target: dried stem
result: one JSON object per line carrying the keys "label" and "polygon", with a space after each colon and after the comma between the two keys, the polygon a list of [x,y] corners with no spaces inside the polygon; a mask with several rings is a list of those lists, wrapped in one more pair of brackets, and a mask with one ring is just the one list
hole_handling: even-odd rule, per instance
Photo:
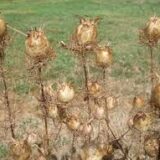
{"label": "dried stem", "polygon": [[153,76],[154,70],[153,66],[154,68],[153,64],[154,66],[153,61],[153,48],[150,44],[149,46],[150,56],[150,70],[151,82],[151,86],[153,90],[154,79]]}
{"label": "dried stem", "polygon": [[91,113],[90,106],[90,101],[89,97],[90,99],[89,95],[88,80],[89,80],[88,75],[87,66],[86,57],[84,52],[83,50],[81,54],[82,56],[82,62],[84,74],[85,87],[86,91],[86,98],[88,105],[88,109],[89,115],[89,117]]}
{"label": "dried stem", "polygon": [[1,63],[0,66],[1,75],[4,87],[4,95],[6,108],[8,113],[9,121],[10,129],[12,138],[15,138],[14,124],[12,118],[13,117],[12,114],[10,103],[8,93],[8,89],[7,85],[4,71],[3,66],[2,60],[0,63]]}
{"label": "dried stem", "polygon": [[49,142],[48,129],[48,123],[47,118],[48,112],[46,104],[46,100],[44,92],[44,87],[41,75],[42,73],[42,68],[40,67],[39,66],[38,71],[39,81],[41,93],[41,104],[43,115],[45,128],[46,142],[47,142],[46,146],[48,150],[49,146]]}
{"label": "dried stem", "polygon": [[103,79],[104,87],[106,87],[106,70],[104,66],[103,68]]}
{"label": "dried stem", "polygon": [[23,32],[9,25],[6,26],[11,29],[12,30],[13,30],[22,35],[26,37],[28,37],[26,36],[28,35]]}

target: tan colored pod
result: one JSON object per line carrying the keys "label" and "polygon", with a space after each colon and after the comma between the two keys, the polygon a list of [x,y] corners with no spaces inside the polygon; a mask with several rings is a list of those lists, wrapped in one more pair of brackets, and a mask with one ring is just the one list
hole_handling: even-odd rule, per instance
{"label": "tan colored pod", "polygon": [[90,43],[94,43],[96,42],[97,34],[97,24],[98,18],[94,19],[80,18],[80,23],[77,27],[75,32],[72,38],[72,40],[79,44],[80,45],[84,45]]}
{"label": "tan colored pod", "polygon": [[146,25],[146,26],[145,30],[147,35],[149,39],[149,40],[153,41],[157,41],[160,37],[160,18],[155,16],[154,16],[150,18]]}
{"label": "tan colored pod", "polygon": [[159,147],[160,149],[159,143],[160,145],[160,140],[157,138],[152,136],[152,137],[149,136],[145,138],[144,145],[144,149],[147,154],[151,157],[155,157],[158,155]]}
{"label": "tan colored pod", "polygon": [[74,131],[79,129],[80,125],[80,122],[77,116],[76,115],[72,115],[66,119],[66,122],[67,126],[69,129]]}
{"label": "tan colored pod", "polygon": [[4,20],[2,19],[0,19],[0,37],[2,37],[5,33],[7,29],[7,26]]}
{"label": "tan colored pod", "polygon": [[157,84],[152,91],[151,96],[151,104],[158,109],[160,109],[160,84]]}
{"label": "tan colored pod", "polygon": [[99,93],[100,93],[101,89],[102,89],[100,85],[96,82],[92,82],[90,80],[88,83],[88,87],[89,93],[90,95],[95,96]]}
{"label": "tan colored pod", "polygon": [[74,97],[75,93],[73,87],[66,83],[62,83],[64,84],[60,85],[60,87],[58,91],[58,99],[61,103],[62,102],[66,103],[71,101]]}
{"label": "tan colored pod", "polygon": [[141,111],[140,111],[134,116],[133,121],[133,126],[137,129],[142,131],[146,131],[149,127],[151,122],[151,119],[149,115]]}
{"label": "tan colored pod", "polygon": [[95,49],[96,55],[96,61],[97,65],[104,68],[105,67],[107,67],[111,65],[112,63],[112,49],[110,47],[106,46],[99,46]]}
{"label": "tan colored pod", "polygon": [[133,103],[133,107],[138,108],[144,107],[144,99],[141,97],[136,96],[135,98],[134,96]]}
{"label": "tan colored pod", "polygon": [[10,146],[10,153],[13,158],[13,159],[22,160],[28,160],[30,157],[32,152],[31,147],[28,143],[28,141],[26,140],[13,140],[12,144]]}
{"label": "tan colored pod", "polygon": [[32,58],[37,58],[42,59],[44,58],[55,57],[55,54],[53,50],[50,46],[50,44],[47,38],[44,33],[41,29],[37,29],[33,30],[29,32],[25,42],[26,50],[26,54]]}

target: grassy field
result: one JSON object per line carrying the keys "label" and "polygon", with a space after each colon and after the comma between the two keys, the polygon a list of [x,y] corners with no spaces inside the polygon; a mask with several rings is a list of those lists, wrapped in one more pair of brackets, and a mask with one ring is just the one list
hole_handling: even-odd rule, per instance
{"label": "grassy field", "polygon": [[[67,41],[78,22],[76,15],[94,17],[98,16],[102,18],[99,25],[99,40],[104,43],[110,42],[114,52],[114,63],[110,75],[111,76],[118,79],[125,79],[127,78],[134,79],[138,78],[143,81],[143,77],[147,72],[149,68],[148,65],[148,61],[149,55],[146,47],[141,46],[138,41],[138,31],[148,19],[151,15],[152,17],[155,13],[158,17],[160,14],[160,0],[33,0],[0,0],[0,10],[1,14],[0,17],[4,17],[9,25],[25,32],[34,27],[44,26],[47,36],[55,49],[57,53],[57,59],[51,63],[50,67],[45,71],[46,79],[53,80],[65,77],[70,80],[79,83],[77,79],[73,74],[75,63],[73,56],[68,52],[60,48],[59,44],[60,40]],[[25,48],[24,43],[25,37],[10,31],[13,40],[6,51],[6,66],[8,79],[10,83],[10,89],[18,94],[27,94],[31,87],[28,81],[28,76],[25,68],[24,59],[24,52]],[[0,158],[5,155],[5,148],[0,146]],[[159,49],[156,49],[155,54],[158,63],[158,55]]]}
{"label": "grassy field", "polygon": [[[154,14],[159,15],[160,9],[159,11],[160,2],[157,0],[134,0],[136,1],[128,0],[89,0],[85,1],[81,0],[35,0],[34,2],[30,0],[0,0],[0,6],[1,16],[5,18],[8,24],[25,32],[34,27],[44,26],[44,28],[49,39],[53,44],[56,49],[57,55],[57,59],[52,64],[50,69],[46,73],[48,78],[55,78],[61,75],[65,75],[70,79],[74,79],[73,75],[69,74],[73,69],[74,65],[74,61],[70,54],[59,48],[59,41],[63,40],[66,41],[69,37],[78,22],[76,15],[84,16],[85,15],[92,17],[98,16],[102,18],[99,27],[99,39],[104,43],[108,41],[110,42],[114,52],[114,64],[111,75],[120,78],[128,78],[136,76],[133,70],[134,66],[138,66],[142,72],[146,71],[148,63],[147,50],[144,50],[138,43],[138,29],[141,28],[148,18]],[[6,52],[7,56],[6,59],[7,63],[6,64],[9,70],[9,76],[15,78],[15,88],[21,93],[27,91],[27,84],[24,78],[25,74],[25,67],[21,67],[24,65],[24,37],[16,34],[12,33],[14,36],[12,44],[9,47]],[[125,68],[125,72],[121,67]]]}

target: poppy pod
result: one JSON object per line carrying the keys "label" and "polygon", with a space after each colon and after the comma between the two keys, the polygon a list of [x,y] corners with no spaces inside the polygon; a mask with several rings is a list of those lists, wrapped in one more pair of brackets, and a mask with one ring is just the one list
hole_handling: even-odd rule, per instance
{"label": "poppy pod", "polygon": [[152,41],[158,41],[160,37],[160,18],[155,16],[153,17],[151,17],[146,25],[146,26],[145,30],[149,40]]}
{"label": "poppy pod", "polygon": [[107,47],[109,46],[103,46],[105,47],[98,46],[100,47],[96,48],[95,53],[96,51],[96,59],[97,65],[104,68],[105,67],[107,67],[111,65],[112,63],[112,52],[111,48]]}
{"label": "poppy pod", "polygon": [[140,108],[144,106],[144,99],[141,97],[134,97],[133,102],[133,107],[138,108]]}
{"label": "poppy pod", "polygon": [[48,108],[48,115],[49,117],[54,119],[58,117],[58,111],[57,106],[53,106],[51,104]]}
{"label": "poppy pod", "polygon": [[76,29],[75,36],[73,36],[79,45],[84,45],[90,43],[94,43],[96,42],[97,32],[97,26],[98,18],[97,18],[93,20],[91,19],[81,18],[80,21],[80,23]]}
{"label": "poppy pod", "polygon": [[69,117],[68,117],[66,121],[67,127],[71,130],[78,130],[80,126],[80,122],[77,116],[73,115]]}
{"label": "poppy pod", "polygon": [[99,120],[104,118],[105,112],[105,111],[104,107],[102,107],[97,105],[96,104],[95,109],[94,115],[96,119],[100,119]]}
{"label": "poppy pod", "polygon": [[73,87],[66,83],[63,83],[60,87],[58,93],[58,99],[61,103],[62,102],[66,103],[71,101],[74,97],[75,93]]}
{"label": "poppy pod", "polygon": [[151,157],[156,157],[158,155],[159,147],[160,147],[159,144],[159,139],[155,137],[147,137],[144,142],[144,149],[147,154]]}
{"label": "poppy pod", "polygon": [[93,96],[97,95],[101,90],[101,86],[96,82],[92,82],[90,81],[89,80],[88,85],[89,94]]}
{"label": "poppy pod", "polygon": [[139,112],[134,116],[133,121],[133,126],[137,129],[142,131],[146,131],[148,128],[150,124],[151,120],[148,114],[144,113],[140,111],[141,112]]}
{"label": "poppy pod", "polygon": [[41,59],[45,58],[54,57],[55,55],[54,51],[51,48],[48,40],[47,39],[47,38],[44,33],[41,29],[36,29],[34,30],[33,30],[29,32],[25,42],[26,50],[26,54],[32,58],[37,58]]}
{"label": "poppy pod", "polygon": [[160,109],[160,84],[157,84],[152,91],[151,98],[151,104],[158,109]]}
{"label": "poppy pod", "polygon": [[0,37],[2,37],[5,33],[7,29],[7,26],[4,20],[2,19],[0,19]]}

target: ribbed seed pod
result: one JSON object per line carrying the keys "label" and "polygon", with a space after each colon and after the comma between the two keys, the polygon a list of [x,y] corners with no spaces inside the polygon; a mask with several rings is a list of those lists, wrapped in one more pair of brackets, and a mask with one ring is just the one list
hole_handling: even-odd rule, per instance
{"label": "ribbed seed pod", "polygon": [[71,101],[74,97],[75,93],[73,87],[66,83],[63,83],[60,87],[58,91],[58,100],[61,102],[66,103]]}
{"label": "ribbed seed pod", "polygon": [[107,67],[111,65],[112,63],[112,49],[110,47],[106,46],[99,46],[95,49],[96,55],[96,59],[97,65],[104,68],[105,67]]}
{"label": "ribbed seed pod", "polygon": [[72,38],[74,42],[75,40],[79,45],[83,45],[82,46],[87,44],[90,43],[94,43],[96,42],[97,32],[97,26],[98,18],[91,20],[93,19],[80,18],[80,23],[77,27],[75,32]]}
{"label": "ribbed seed pod", "polygon": [[90,80],[88,83],[88,87],[89,93],[90,95],[95,96],[99,93],[100,93],[101,89],[102,89],[100,85],[96,82],[92,82]]}
{"label": "ribbed seed pod", "polygon": [[34,30],[33,30],[29,32],[25,42],[26,50],[26,54],[30,57],[36,59],[36,58],[40,59],[51,58],[55,57],[55,53],[51,47],[49,42],[43,31],[40,29],[36,29]]}
{"label": "ribbed seed pod", "polygon": [[66,119],[66,123],[68,128],[73,131],[78,130],[80,126],[80,122],[77,116],[76,115],[72,115],[70,116]]}
{"label": "ribbed seed pod", "polygon": [[145,113],[140,111],[141,112],[139,112],[134,116],[133,121],[133,126],[137,129],[142,131],[146,131],[148,129],[151,122],[151,119],[149,115]]}
{"label": "ribbed seed pod", "polygon": [[133,107],[138,108],[144,107],[144,99],[141,97],[136,96],[135,98],[134,96],[133,103]]}
{"label": "ribbed seed pod", "polygon": [[4,37],[2,36],[6,33],[7,29],[7,26],[4,20],[2,19],[0,19],[0,37]]}
{"label": "ribbed seed pod", "polygon": [[151,96],[151,102],[152,106],[157,107],[155,108],[160,109],[160,84],[158,84],[153,88]]}
{"label": "ribbed seed pod", "polygon": [[160,146],[159,147],[160,141],[159,143],[160,140],[158,138],[154,137],[152,137],[148,136],[148,138],[147,136],[144,142],[144,149],[147,154],[151,157],[155,157],[159,154],[158,153]]}

